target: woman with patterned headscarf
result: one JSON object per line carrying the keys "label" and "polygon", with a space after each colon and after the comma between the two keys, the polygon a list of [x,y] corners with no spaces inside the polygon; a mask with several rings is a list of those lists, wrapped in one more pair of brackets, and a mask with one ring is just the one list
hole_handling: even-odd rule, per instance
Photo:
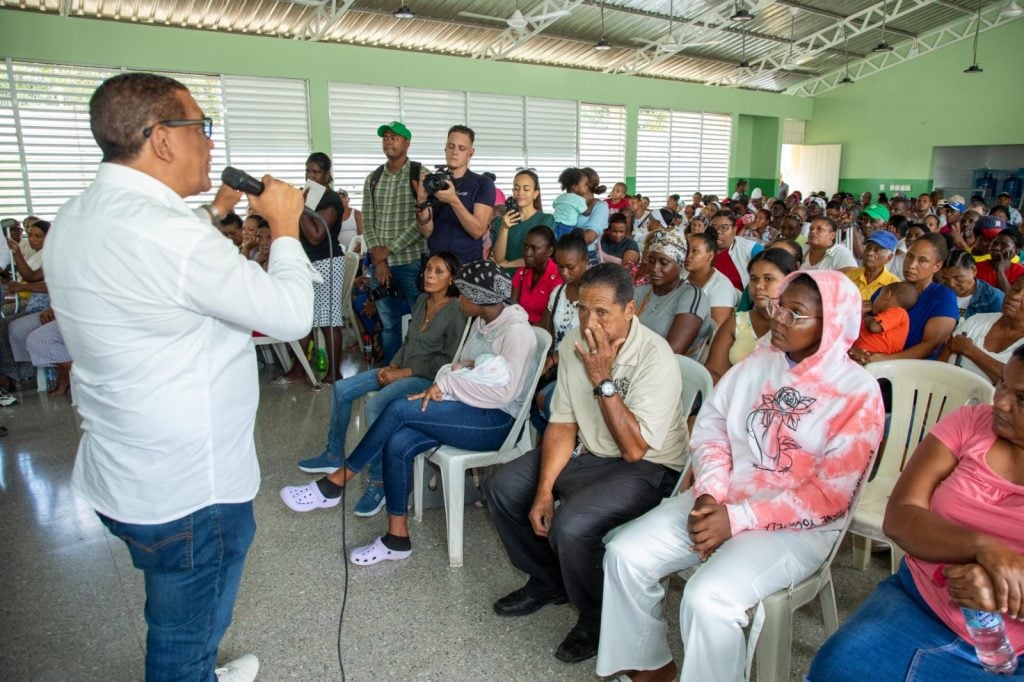
{"label": "woman with patterned headscarf", "polygon": [[460,355],[439,370],[432,385],[422,392],[410,395],[407,400],[393,400],[374,422],[339,470],[306,485],[282,488],[281,498],[289,508],[301,512],[338,505],[343,487],[377,456],[383,456],[383,474],[389,530],[369,545],[353,550],[349,559],[356,565],[369,565],[388,560],[402,560],[411,555],[406,507],[412,479],[413,458],[442,444],[474,450],[499,449],[528,393],[527,375],[536,351],[535,337],[523,307],[504,303],[511,294],[511,281],[495,262],[482,260],[468,263],[460,269],[455,283],[460,293],[459,304],[464,316],[476,318]]}
{"label": "woman with patterned headscarf", "polygon": [[635,289],[634,298],[637,316],[640,322],[666,339],[675,354],[686,355],[695,354],[702,344],[712,333],[709,302],[699,288],[680,278],[687,251],[686,239],[676,231],[661,231],[654,234],[646,256],[646,269],[650,277],[650,283],[641,285]]}

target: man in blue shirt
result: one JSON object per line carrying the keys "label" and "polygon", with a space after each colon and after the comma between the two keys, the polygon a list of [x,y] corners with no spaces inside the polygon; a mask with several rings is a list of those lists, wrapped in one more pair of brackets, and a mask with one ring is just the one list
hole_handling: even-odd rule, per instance
{"label": "man in blue shirt", "polygon": [[[418,217],[428,234],[428,248],[431,255],[440,251],[450,251],[456,254],[463,263],[481,259],[483,255],[483,237],[488,231],[493,214],[495,191],[493,180],[469,170],[469,163],[474,153],[475,133],[470,127],[455,124],[449,131],[445,151],[447,166],[455,180],[434,195],[440,204],[432,209],[420,203]],[[432,216],[432,226],[428,223]]]}

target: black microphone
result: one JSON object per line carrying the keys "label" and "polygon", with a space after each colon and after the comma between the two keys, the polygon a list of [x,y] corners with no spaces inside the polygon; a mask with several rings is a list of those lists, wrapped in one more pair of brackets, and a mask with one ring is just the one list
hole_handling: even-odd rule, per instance
{"label": "black microphone", "polygon": [[[252,176],[239,169],[229,166],[223,170],[221,177],[222,182],[232,188],[247,194],[258,196],[262,194],[265,188],[264,183]],[[313,210],[304,206],[303,211],[304,214],[324,224],[323,218]]]}
{"label": "black microphone", "polygon": [[221,177],[222,182],[232,188],[244,193],[258,196],[262,194],[265,188],[263,182],[239,169],[229,166],[223,170]]}

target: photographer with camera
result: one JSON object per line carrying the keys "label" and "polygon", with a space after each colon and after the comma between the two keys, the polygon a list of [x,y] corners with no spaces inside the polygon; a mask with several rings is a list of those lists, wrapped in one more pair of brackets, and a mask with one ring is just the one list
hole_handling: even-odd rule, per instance
{"label": "photographer with camera", "polygon": [[389,363],[401,344],[402,300],[406,301],[411,312],[420,293],[417,283],[421,259],[425,251],[424,238],[429,234],[430,216],[425,210],[419,215],[416,207],[426,202],[428,196],[423,184],[426,173],[422,165],[407,158],[412,133],[402,122],[392,121],[377,129],[387,161],[367,176],[363,191],[363,232],[373,269],[375,304],[382,323],[381,340],[384,364]]}
{"label": "photographer with camera", "polygon": [[491,225],[493,247],[491,257],[510,277],[519,268],[525,265],[523,253],[527,233],[535,227],[544,226],[554,229],[554,219],[552,215],[542,211],[541,195],[538,176],[533,169],[520,169],[514,178],[512,194],[505,203],[506,210],[503,216],[495,218]]}
{"label": "photographer with camera", "polygon": [[455,125],[449,129],[445,150],[447,167],[424,177],[423,185],[431,197],[431,201],[422,201],[417,206],[417,221],[428,240],[429,254],[446,251],[454,252],[464,264],[483,258],[483,240],[493,216],[495,192],[493,180],[469,170],[469,163],[474,153],[475,132],[465,125]]}

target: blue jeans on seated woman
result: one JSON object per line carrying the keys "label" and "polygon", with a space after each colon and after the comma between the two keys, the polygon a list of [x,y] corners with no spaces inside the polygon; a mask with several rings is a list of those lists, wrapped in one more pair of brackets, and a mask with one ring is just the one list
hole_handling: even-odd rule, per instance
{"label": "blue jeans on seated woman", "polygon": [[385,409],[349,456],[346,465],[352,472],[357,472],[383,454],[384,489],[388,515],[406,516],[412,477],[412,464],[415,457],[442,444],[469,450],[494,450],[502,445],[514,421],[513,417],[502,410],[476,408],[457,401],[430,402],[424,412],[421,408],[422,400],[393,400]]}
{"label": "blue jeans on seated woman", "polygon": [[[345,438],[351,418],[353,401],[375,390],[376,394],[366,401],[364,412],[367,428],[375,422],[390,402],[398,399],[405,400],[408,395],[421,392],[432,384],[430,380],[415,376],[405,378],[382,387],[377,378],[378,370],[371,369],[347,378],[334,384],[334,398],[326,447],[324,453],[330,457],[336,457],[339,469],[344,462]],[[379,484],[383,482],[382,461],[379,456],[370,461],[368,480],[371,484]]]}
{"label": "blue jeans on seated woman", "polygon": [[[868,680],[927,682],[946,680],[989,682],[1000,677],[982,669],[972,644],[961,639],[940,620],[922,598],[904,561],[898,572],[882,582],[879,586],[841,628],[821,648],[814,659],[806,679],[811,682],[861,682]],[[1024,666],[1017,668],[1016,677],[1024,676]]]}

